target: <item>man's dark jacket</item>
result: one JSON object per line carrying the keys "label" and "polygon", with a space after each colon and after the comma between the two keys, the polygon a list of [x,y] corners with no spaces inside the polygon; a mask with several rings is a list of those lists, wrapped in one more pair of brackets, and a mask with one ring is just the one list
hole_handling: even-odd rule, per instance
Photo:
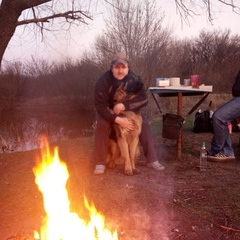
{"label": "man's dark jacket", "polygon": [[[95,85],[94,94],[94,102],[96,110],[102,117],[108,121],[113,122],[114,122],[117,115],[111,111],[109,110],[114,108],[114,94],[121,83],[142,81],[139,76],[138,76],[130,70],[125,78],[121,80],[117,80],[113,75],[112,71],[110,70],[106,72],[97,80],[97,81]],[[139,112],[142,107],[146,106],[148,101],[147,99],[147,95],[146,90],[142,83],[138,96],[130,100],[127,100],[123,103],[125,107],[125,110],[130,110],[135,112]]]}

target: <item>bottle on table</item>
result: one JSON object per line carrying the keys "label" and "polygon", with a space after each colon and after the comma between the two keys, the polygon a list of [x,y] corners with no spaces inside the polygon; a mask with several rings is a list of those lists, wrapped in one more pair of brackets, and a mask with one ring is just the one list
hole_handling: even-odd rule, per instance
{"label": "bottle on table", "polygon": [[200,153],[200,171],[206,171],[207,169],[207,153],[206,146],[205,142],[202,142],[202,145]]}

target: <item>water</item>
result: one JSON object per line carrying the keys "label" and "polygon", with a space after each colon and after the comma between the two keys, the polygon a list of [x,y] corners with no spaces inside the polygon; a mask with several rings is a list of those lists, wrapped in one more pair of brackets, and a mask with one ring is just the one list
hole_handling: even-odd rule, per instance
{"label": "water", "polygon": [[[33,110],[22,110],[6,111],[2,111],[0,115],[0,144],[1,146],[1,141],[5,141],[9,146],[9,150],[6,152],[17,152],[30,150],[34,149],[39,148],[39,141],[40,137],[43,133],[48,135],[48,142],[52,142],[88,136],[91,136],[93,133],[93,125],[95,121],[95,113],[92,111],[71,111],[47,109],[35,109]],[[0,153],[3,151],[0,149]]]}

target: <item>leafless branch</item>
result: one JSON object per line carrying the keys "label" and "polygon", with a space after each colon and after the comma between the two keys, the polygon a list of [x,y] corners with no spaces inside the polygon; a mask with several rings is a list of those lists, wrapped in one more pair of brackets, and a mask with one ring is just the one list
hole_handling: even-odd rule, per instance
{"label": "leafless branch", "polygon": [[[193,9],[190,5],[190,3],[188,7],[188,3],[184,0],[175,0],[175,3],[177,11],[180,15],[182,20],[183,19],[185,22],[188,17],[191,17],[201,14],[197,12],[199,11]],[[211,0],[201,0],[199,4],[202,5],[201,8],[206,10],[206,12],[209,22],[212,22],[214,18],[213,17],[213,10],[212,8],[213,4]],[[222,3],[222,4],[232,8],[232,11],[237,14],[240,14],[240,7],[232,0],[216,0],[220,3]],[[192,0],[189,2],[193,5],[197,6],[199,5],[193,0]]]}
{"label": "leafless branch", "polygon": [[[92,17],[87,14],[86,14],[82,11],[68,11],[63,13],[53,14],[53,15],[42,18],[36,18],[24,20],[17,23],[18,26],[33,23],[38,23],[49,22],[50,19],[63,18],[67,19],[66,20],[66,21],[71,20],[76,20],[81,22],[85,24],[87,24],[84,19],[87,18],[92,20]],[[80,15],[82,15],[86,18],[84,18]]]}

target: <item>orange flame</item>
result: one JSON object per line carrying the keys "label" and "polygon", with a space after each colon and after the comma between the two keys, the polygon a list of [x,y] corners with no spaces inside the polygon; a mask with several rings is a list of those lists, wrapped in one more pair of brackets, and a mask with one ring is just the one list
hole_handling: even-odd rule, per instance
{"label": "orange flame", "polygon": [[68,193],[66,187],[66,183],[69,177],[69,175],[66,164],[60,160],[57,147],[55,147],[53,156],[52,157],[46,140],[46,151],[42,153],[42,161],[33,169],[35,176],[35,181],[43,195],[44,205],[45,211],[47,215],[42,226],[39,234],[34,234],[36,239],[47,240],[78,240],[82,239],[87,240],[118,240],[117,232],[112,232],[105,227],[105,217],[98,213],[94,205],[90,205],[84,196],[84,203],[86,208],[89,212],[89,221],[87,222],[79,217],[76,213],[70,211],[70,202],[68,198]]}

